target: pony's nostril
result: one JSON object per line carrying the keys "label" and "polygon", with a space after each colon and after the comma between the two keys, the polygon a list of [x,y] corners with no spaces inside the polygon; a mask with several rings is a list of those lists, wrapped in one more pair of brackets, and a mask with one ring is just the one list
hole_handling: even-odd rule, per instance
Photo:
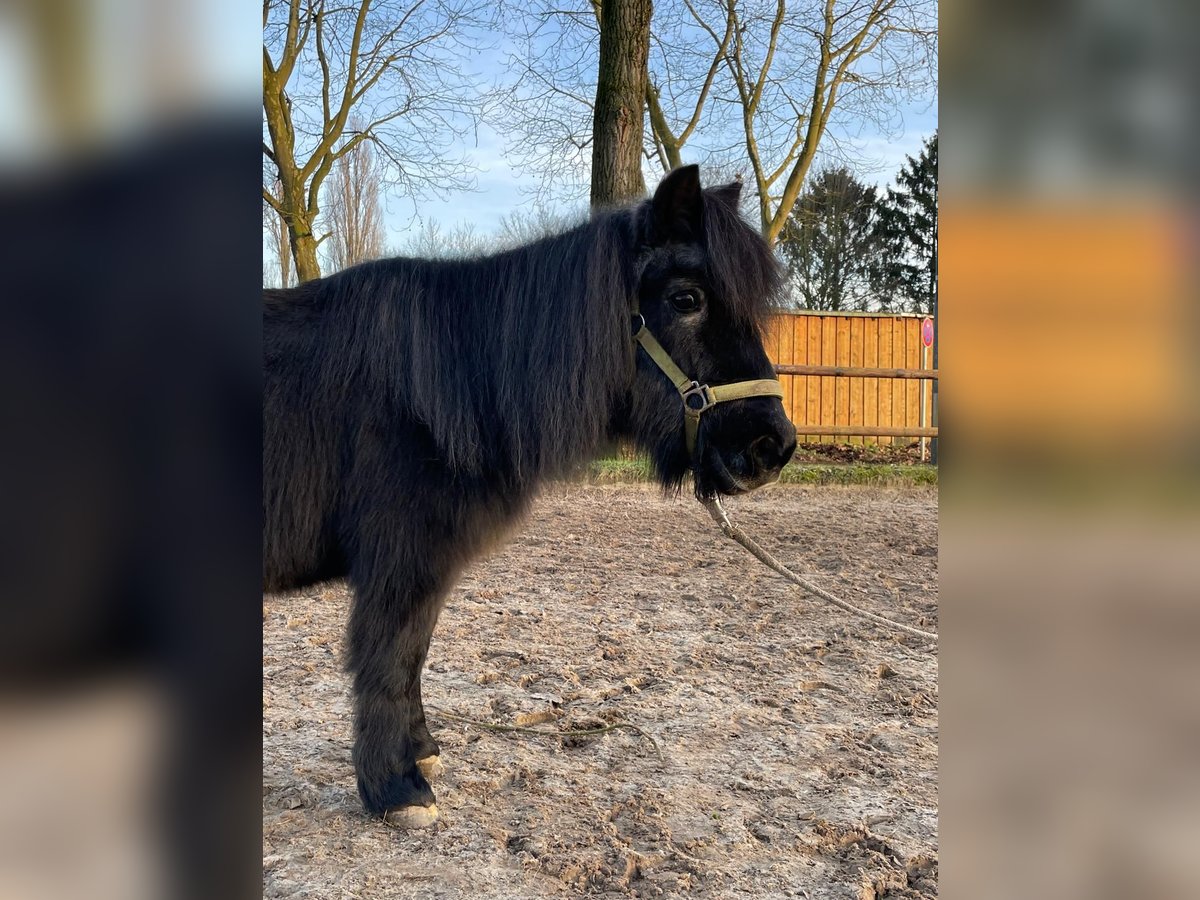
{"label": "pony's nostril", "polygon": [[748,455],[756,464],[760,471],[778,471],[788,462],[794,453],[797,445],[795,429],[789,423],[786,431],[762,435],[753,441],[748,448]]}
{"label": "pony's nostril", "polygon": [[782,467],[791,452],[786,452],[778,438],[773,435],[764,435],[754,440],[748,449],[749,455],[757,465],[760,470],[774,471]]}

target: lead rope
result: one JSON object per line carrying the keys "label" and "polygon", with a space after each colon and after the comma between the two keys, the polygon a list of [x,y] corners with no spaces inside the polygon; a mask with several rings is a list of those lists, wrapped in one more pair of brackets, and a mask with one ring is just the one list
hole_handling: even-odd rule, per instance
{"label": "lead rope", "polygon": [[718,497],[712,496],[701,501],[714,521],[725,535],[741,545],[765,565],[808,592],[845,611],[878,624],[885,625],[911,635],[937,642],[938,635],[887,618],[856,607],[795,574],[768,552],[730,520]]}

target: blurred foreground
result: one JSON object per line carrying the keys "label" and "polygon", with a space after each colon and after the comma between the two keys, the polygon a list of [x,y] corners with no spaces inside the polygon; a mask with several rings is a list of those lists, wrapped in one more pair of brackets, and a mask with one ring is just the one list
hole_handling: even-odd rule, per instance
{"label": "blurred foreground", "polygon": [[0,371],[4,436],[0,446],[0,548],[4,595],[0,624],[0,897],[17,898],[243,897],[258,891],[259,551],[259,243],[256,10],[234,18],[225,3],[33,1],[0,7]]}
{"label": "blurred foreground", "polygon": [[942,886],[946,896],[1094,898],[1200,897],[1193,866],[1200,839],[1200,708],[1195,697],[1200,678],[1200,554],[1196,270],[1196,110],[1194,56],[1184,45],[1195,32],[1196,10],[1176,3],[1045,3],[1030,7],[955,4],[944,9],[941,249],[944,440],[942,450]]}

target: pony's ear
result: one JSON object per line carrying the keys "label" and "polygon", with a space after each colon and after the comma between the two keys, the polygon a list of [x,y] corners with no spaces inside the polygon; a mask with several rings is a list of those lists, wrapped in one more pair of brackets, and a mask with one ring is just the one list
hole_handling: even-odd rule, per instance
{"label": "pony's ear", "polygon": [[717,196],[732,208],[736,210],[739,206],[742,189],[742,181],[739,179],[725,185],[710,189],[710,193]]}
{"label": "pony's ear", "polygon": [[689,165],[675,169],[665,177],[658,187],[651,202],[650,219],[650,244],[661,245],[671,242],[699,241],[702,234],[703,210],[703,196],[700,182],[698,165]]}

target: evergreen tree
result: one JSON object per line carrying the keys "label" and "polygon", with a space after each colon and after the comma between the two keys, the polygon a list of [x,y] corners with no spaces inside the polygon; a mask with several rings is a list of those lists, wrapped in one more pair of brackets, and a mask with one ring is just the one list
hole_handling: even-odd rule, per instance
{"label": "evergreen tree", "polygon": [[872,292],[883,310],[932,314],[937,286],[937,132],[926,141],[918,158],[909,157],[897,176],[897,187],[889,189],[880,203],[874,230],[876,253],[869,267]]}
{"label": "evergreen tree", "polygon": [[827,167],[817,173],[800,195],[782,234],[779,249],[788,267],[795,305],[801,308],[832,311],[866,309],[870,299],[869,262],[873,256],[874,225],[877,202],[876,189],[859,182],[846,167]]}

